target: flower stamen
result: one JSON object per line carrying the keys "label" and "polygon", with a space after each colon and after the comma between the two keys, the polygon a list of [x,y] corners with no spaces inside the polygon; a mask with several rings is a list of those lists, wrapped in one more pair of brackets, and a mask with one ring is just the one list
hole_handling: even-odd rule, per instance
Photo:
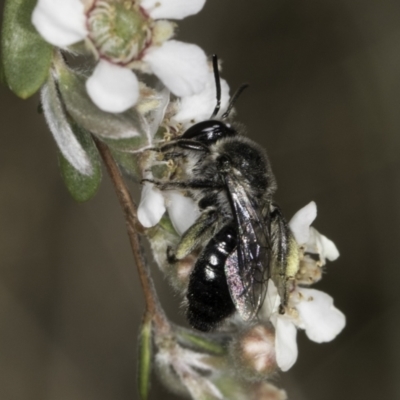
{"label": "flower stamen", "polygon": [[137,58],[149,44],[151,40],[154,22],[144,13],[139,5],[133,1],[116,0],[111,4],[107,2],[98,0],[88,14],[87,22],[88,26],[89,36],[101,57],[117,64],[125,65]]}

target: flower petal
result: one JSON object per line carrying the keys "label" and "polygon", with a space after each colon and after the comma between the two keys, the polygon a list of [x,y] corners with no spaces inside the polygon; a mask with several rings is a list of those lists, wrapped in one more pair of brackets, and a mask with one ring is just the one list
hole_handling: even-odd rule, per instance
{"label": "flower petal", "polygon": [[142,59],[149,64],[152,70],[171,92],[177,96],[181,97],[194,95],[204,90],[209,74],[206,55],[201,48],[196,45],[173,40],[164,43],[159,47],[150,47]]}
{"label": "flower petal", "polygon": [[129,69],[116,65],[105,60],[100,60],[93,72],[86,83],[86,88],[89,95],[93,102],[102,110],[108,112],[119,113],[127,110],[135,104],[139,95],[139,85],[136,75]]}
{"label": "flower petal", "polygon": [[[209,73],[205,89],[199,93],[194,95],[181,98],[179,104],[179,110],[173,119],[183,124],[186,128],[190,125],[195,123],[209,119],[216,105],[216,86],[213,72]],[[219,114],[223,114],[226,110],[229,103],[229,87],[227,83],[224,79],[221,79],[221,106]]]}
{"label": "flower petal", "polygon": [[326,258],[331,261],[333,261],[339,257],[339,252],[334,243],[329,239],[325,236],[321,234],[314,228],[310,226],[309,233],[309,238],[305,246],[305,251],[312,253],[319,254],[323,266],[326,262]]}
{"label": "flower petal", "polygon": [[298,355],[297,341],[296,340],[297,334],[297,330],[294,324],[290,320],[283,316],[275,315],[271,320],[275,328],[275,344],[276,360],[278,365],[282,371],[287,371],[293,366],[297,359]]}
{"label": "flower petal", "polygon": [[84,6],[81,0],[39,0],[32,14],[32,22],[35,27],[47,42],[59,47],[64,47],[83,40],[87,36],[86,19],[84,12]]}
{"label": "flower petal", "polygon": [[310,226],[316,217],[317,213],[316,203],[313,201],[295,213],[289,223],[290,228],[298,244],[302,245],[307,243],[309,237],[309,232]]}
{"label": "flower petal", "polygon": [[140,6],[149,14],[151,18],[156,19],[182,19],[187,16],[197,14],[203,7],[205,3],[205,0],[142,0]]}
{"label": "flower petal", "polygon": [[321,244],[323,251],[324,255],[328,260],[332,261],[336,260],[339,256],[340,255],[338,250],[335,244],[329,239],[325,236],[324,235],[320,235]]}
{"label": "flower petal", "polygon": [[142,190],[140,203],[138,209],[138,217],[139,221],[145,228],[149,228],[155,226],[161,219],[166,209],[165,207],[163,194],[151,183],[144,183]]}
{"label": "flower petal", "polygon": [[190,198],[185,196],[178,191],[170,191],[166,194],[167,202],[167,209],[172,223],[176,231],[181,235],[196,221],[200,214],[197,204]]}
{"label": "flower petal", "polygon": [[300,288],[299,291],[303,298],[296,306],[305,329],[307,335],[309,339],[317,343],[328,342],[334,339],[342,330],[346,323],[346,319],[343,313],[333,306],[333,298],[320,290]]}
{"label": "flower petal", "polygon": [[148,125],[148,133],[151,139],[155,136],[164,118],[166,110],[168,106],[170,99],[170,93],[167,88],[163,87],[163,89],[159,90],[157,100],[158,100],[158,104],[156,108],[148,114],[146,118]]}

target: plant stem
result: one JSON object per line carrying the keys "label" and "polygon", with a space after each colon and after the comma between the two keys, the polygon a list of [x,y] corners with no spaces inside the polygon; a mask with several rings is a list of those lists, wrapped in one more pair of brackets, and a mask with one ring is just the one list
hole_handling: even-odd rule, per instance
{"label": "plant stem", "polygon": [[113,183],[119,201],[124,213],[129,238],[134,258],[137,268],[142,288],[144,293],[146,306],[146,314],[150,316],[159,330],[166,332],[170,331],[170,326],[159,302],[157,294],[142,252],[139,237],[137,232],[143,232],[143,228],[139,222],[137,216],[137,208],[132,199],[128,189],[123,179],[120,171],[114,160],[108,147],[97,138],[93,137],[100,154],[106,166],[109,175]]}

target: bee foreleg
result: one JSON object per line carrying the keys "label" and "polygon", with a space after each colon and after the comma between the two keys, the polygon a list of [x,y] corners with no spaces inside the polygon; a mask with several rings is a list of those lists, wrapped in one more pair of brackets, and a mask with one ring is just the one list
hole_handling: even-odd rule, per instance
{"label": "bee foreleg", "polygon": [[192,226],[186,231],[177,247],[176,246],[175,257],[178,259],[182,259],[189,254],[200,245],[204,243],[208,242],[215,233],[220,225],[220,218],[215,209],[210,209],[204,211],[198,218]]}
{"label": "bee foreleg", "polygon": [[273,206],[273,210],[270,215],[271,221],[272,251],[272,260],[271,277],[276,286],[281,299],[280,313],[284,313],[288,302],[294,279],[299,267],[299,249],[297,244],[284,217],[283,216],[279,207],[274,204]]}
{"label": "bee foreleg", "polygon": [[171,181],[167,182],[150,179],[141,179],[141,183],[147,182],[152,183],[157,186],[161,190],[187,189],[221,189],[224,187],[220,183],[214,182],[207,180],[198,180],[196,179],[184,182],[185,181]]}

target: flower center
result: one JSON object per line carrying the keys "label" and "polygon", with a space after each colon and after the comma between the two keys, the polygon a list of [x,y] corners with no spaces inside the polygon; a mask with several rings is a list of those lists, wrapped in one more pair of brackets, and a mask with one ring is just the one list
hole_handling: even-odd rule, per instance
{"label": "flower center", "polygon": [[113,62],[125,64],[131,61],[141,53],[151,40],[152,22],[142,11],[138,4],[133,0],[97,0],[93,8],[88,15],[88,26],[90,33],[90,37],[99,54]]}

